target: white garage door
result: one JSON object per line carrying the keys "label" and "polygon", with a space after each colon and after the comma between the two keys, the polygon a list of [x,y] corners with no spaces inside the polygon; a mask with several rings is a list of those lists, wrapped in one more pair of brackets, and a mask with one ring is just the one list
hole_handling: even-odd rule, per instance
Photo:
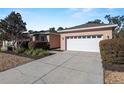
{"label": "white garage door", "polygon": [[95,35],[93,36],[71,36],[66,38],[67,42],[67,50],[76,51],[84,51],[95,52],[99,52],[99,43],[103,38],[103,36],[101,35]]}

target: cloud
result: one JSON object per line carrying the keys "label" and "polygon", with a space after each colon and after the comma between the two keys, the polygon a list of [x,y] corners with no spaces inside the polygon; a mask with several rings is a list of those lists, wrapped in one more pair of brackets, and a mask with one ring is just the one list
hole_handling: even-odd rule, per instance
{"label": "cloud", "polygon": [[6,15],[4,14],[0,14],[0,19],[2,19],[6,17]]}
{"label": "cloud", "polygon": [[81,12],[76,12],[71,15],[71,16],[75,18],[79,18],[84,14]]}
{"label": "cloud", "polygon": [[71,8],[68,10],[73,11],[77,12],[75,11],[80,12],[78,11],[85,12],[89,12],[93,10],[93,8]]}
{"label": "cloud", "polygon": [[90,12],[94,9],[92,8],[85,8],[81,10],[85,13],[88,12]]}
{"label": "cloud", "polygon": [[112,15],[110,16],[115,16],[120,15],[120,13],[118,9],[120,8],[107,8],[107,14]]}
{"label": "cloud", "polygon": [[83,16],[82,15],[90,12],[95,9],[91,8],[72,8],[70,9],[71,13],[71,16],[75,18],[79,18]]}

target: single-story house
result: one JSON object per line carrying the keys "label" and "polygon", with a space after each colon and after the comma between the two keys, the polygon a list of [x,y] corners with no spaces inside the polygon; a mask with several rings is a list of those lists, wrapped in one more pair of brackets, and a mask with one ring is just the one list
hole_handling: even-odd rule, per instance
{"label": "single-story house", "polygon": [[[28,43],[31,41],[36,42],[42,42],[38,44],[47,44],[49,47],[49,49],[60,48],[60,34],[55,31],[51,31],[47,30],[49,31],[37,31],[32,33],[26,32],[28,31],[23,32],[23,37],[25,38],[18,40],[15,44],[16,48],[17,47],[21,44],[23,44],[20,46],[24,47],[28,47]],[[13,41],[8,41],[6,40],[2,42],[1,48],[2,50],[6,50],[9,48],[7,47],[13,44]]]}
{"label": "single-story house", "polygon": [[39,31],[41,32],[33,33],[31,36],[31,41],[36,42],[44,42],[48,43],[50,49],[59,48],[60,48],[60,34],[56,32],[52,31],[54,32],[50,31]]}
{"label": "single-story house", "polygon": [[55,31],[48,31],[50,30],[44,31],[39,31],[31,33],[28,32],[24,33],[27,37],[26,41],[41,42],[46,42],[49,46],[50,49],[60,48],[60,50],[78,51],[82,51],[95,52],[99,52],[99,42],[102,40],[107,39],[111,39],[113,36],[113,30],[118,26],[115,24],[82,24],[84,25],[80,25],[68,28],[65,29],[57,32]]}
{"label": "single-story house", "polygon": [[82,25],[76,26],[69,28],[59,31],[60,37],[60,43],[61,41],[60,46],[61,50],[77,51],[84,51],[95,52],[99,52],[99,42],[102,40],[107,39],[111,39],[113,34],[113,30],[118,26],[114,24],[84,24]]}

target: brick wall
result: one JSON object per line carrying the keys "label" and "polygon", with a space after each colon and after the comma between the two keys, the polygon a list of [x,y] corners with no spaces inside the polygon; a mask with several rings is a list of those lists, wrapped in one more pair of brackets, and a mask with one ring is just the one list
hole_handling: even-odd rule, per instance
{"label": "brick wall", "polygon": [[50,48],[59,48],[60,46],[60,35],[54,34],[50,34],[49,37]]}

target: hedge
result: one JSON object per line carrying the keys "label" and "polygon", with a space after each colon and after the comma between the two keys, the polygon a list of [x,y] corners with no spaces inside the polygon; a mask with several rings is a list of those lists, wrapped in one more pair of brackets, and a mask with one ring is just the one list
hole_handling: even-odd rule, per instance
{"label": "hedge", "polygon": [[119,34],[119,38],[124,38],[124,29],[120,31]]}
{"label": "hedge", "polygon": [[124,38],[117,38],[119,39],[114,39],[104,40],[100,41],[100,50],[102,61],[105,65],[106,63],[109,64],[124,64]]}

